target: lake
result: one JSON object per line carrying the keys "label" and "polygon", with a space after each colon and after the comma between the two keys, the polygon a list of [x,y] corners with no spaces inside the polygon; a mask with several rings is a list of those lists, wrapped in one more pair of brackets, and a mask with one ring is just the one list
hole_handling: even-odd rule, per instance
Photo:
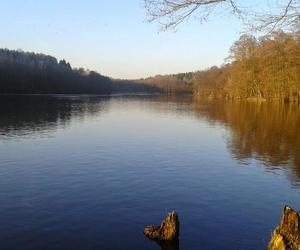
{"label": "lake", "polygon": [[142,228],[149,224],[159,224],[168,211],[177,210],[181,224],[179,246],[171,249],[266,249],[272,231],[279,222],[283,207],[286,203],[300,210],[300,107],[295,104],[206,101],[193,101],[191,97],[141,96],[116,96],[112,97],[82,96],[0,96],[0,240],[2,249],[159,249],[159,245],[145,238]]}

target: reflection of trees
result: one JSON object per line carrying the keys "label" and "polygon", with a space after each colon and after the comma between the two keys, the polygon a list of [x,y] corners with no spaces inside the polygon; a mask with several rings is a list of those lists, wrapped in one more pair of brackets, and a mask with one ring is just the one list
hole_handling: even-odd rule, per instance
{"label": "reflection of trees", "polygon": [[[7,138],[15,136],[20,136],[36,134],[45,134],[56,129],[57,127],[66,126],[70,123],[71,119],[82,119],[86,116],[92,116],[104,111],[107,109],[110,97],[88,96],[65,96],[59,95],[53,96],[39,95],[35,96],[17,95],[16,96],[2,95],[0,99],[0,139],[5,136]],[[181,109],[183,103],[190,107],[191,97],[157,96],[138,95],[136,96],[121,96],[116,98],[123,102],[137,102],[136,105],[140,105],[145,102],[145,99],[149,105],[146,107],[153,108],[158,112],[166,113],[170,112],[170,104],[176,113],[181,112],[182,114],[186,113],[187,109]]]}
{"label": "reflection of trees", "polygon": [[108,98],[90,97],[73,97],[29,96],[1,96],[0,103],[0,133],[1,137],[9,137],[17,135],[29,135],[37,133],[46,133],[54,130],[58,127],[68,125],[72,118],[79,117],[77,118],[82,118],[87,115],[91,115],[103,111],[107,105]]}
{"label": "reflection of trees", "polygon": [[[254,158],[258,159],[265,163],[269,168],[278,168],[287,167],[292,168],[292,173],[295,178],[300,180],[300,106],[292,104],[287,105],[279,103],[256,103],[244,102],[202,101],[194,103],[194,110],[196,115],[207,120],[212,123],[220,123],[228,126],[231,133],[228,139],[228,147],[235,158],[242,161]],[[87,116],[98,114],[108,108],[109,97],[84,97],[16,96],[1,96],[0,101],[0,138],[18,136],[37,134],[47,134],[52,131],[61,126],[66,126],[70,123],[71,119],[82,119]],[[123,102],[136,102],[136,106],[146,105],[142,108],[147,108],[163,115],[173,113],[181,117],[186,116],[190,116],[193,111],[191,107],[191,97],[187,96],[175,97],[177,96],[132,96],[130,97],[117,97]]]}
{"label": "reflection of trees", "polygon": [[196,112],[202,116],[204,115],[209,121],[213,122],[217,121],[229,126],[231,130],[231,135],[228,140],[228,146],[235,157],[240,160],[247,159],[254,157],[262,161],[268,166],[272,168],[283,166],[292,166],[297,178],[300,178],[300,109],[298,105],[286,105],[279,103],[260,103],[238,102],[207,102],[195,104]]}

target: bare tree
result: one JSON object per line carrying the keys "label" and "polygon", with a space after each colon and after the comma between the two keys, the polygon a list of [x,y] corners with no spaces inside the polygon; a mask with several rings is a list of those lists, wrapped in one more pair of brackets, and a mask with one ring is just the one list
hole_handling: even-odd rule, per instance
{"label": "bare tree", "polygon": [[278,2],[282,2],[273,6],[273,10],[272,10],[267,13],[257,13],[253,19],[253,22],[251,26],[252,30],[257,31],[267,31],[270,33],[274,31],[279,29],[293,27],[297,27],[300,23],[300,0],[282,0]]}
{"label": "bare tree", "polygon": [[150,22],[158,21],[164,31],[170,29],[177,27],[181,23],[189,18],[193,15],[199,18],[200,22],[208,21],[208,19],[216,10],[219,6],[224,11],[241,19],[246,24],[250,25],[252,30],[261,31],[266,31],[270,32],[281,28],[290,27],[299,24],[300,20],[300,0],[268,0],[270,10],[262,13],[248,8],[242,5],[243,0],[144,0],[145,6]]}

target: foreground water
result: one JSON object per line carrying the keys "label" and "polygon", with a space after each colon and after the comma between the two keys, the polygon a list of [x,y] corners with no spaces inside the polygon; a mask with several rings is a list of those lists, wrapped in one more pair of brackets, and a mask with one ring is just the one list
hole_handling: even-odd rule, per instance
{"label": "foreground water", "polygon": [[142,232],[145,225],[159,223],[167,211],[175,210],[179,213],[181,224],[180,249],[265,249],[273,229],[278,222],[283,205],[287,203],[300,210],[300,108],[296,105],[219,102],[192,102],[190,97],[176,98],[141,96],[137,97],[72,97],[56,96],[6,97],[2,96],[0,102],[0,249],[161,249],[158,245],[146,239]]}

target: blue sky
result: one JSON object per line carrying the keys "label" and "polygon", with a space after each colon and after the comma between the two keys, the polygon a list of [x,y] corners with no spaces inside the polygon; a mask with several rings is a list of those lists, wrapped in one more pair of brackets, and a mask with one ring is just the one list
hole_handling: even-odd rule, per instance
{"label": "blue sky", "polygon": [[102,74],[118,78],[127,78],[131,79],[150,76],[152,75],[193,71],[206,68],[213,65],[220,65],[228,54],[228,50],[232,44],[240,35],[241,27],[238,21],[225,15],[219,15],[211,21],[201,25],[195,18],[191,18],[188,22],[181,25],[177,31],[165,32],[158,32],[158,25],[146,23],[146,15],[142,0],[120,0],[110,1],[88,0],[53,0],[49,1],[31,0],[2,0],[0,12],[0,48],[20,49],[53,55],[59,59],[64,58],[71,63],[73,67],[82,67],[97,71]]}

